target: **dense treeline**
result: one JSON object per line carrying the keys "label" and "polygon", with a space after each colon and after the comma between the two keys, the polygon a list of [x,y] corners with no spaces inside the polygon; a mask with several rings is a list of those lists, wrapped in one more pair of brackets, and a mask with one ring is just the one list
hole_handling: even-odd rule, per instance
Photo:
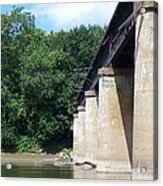
{"label": "dense treeline", "polygon": [[22,11],[24,8],[13,8],[12,15],[10,16],[2,15],[2,25],[1,36],[2,40],[1,47],[1,56],[2,64],[1,66],[2,76],[1,80],[2,84],[1,104],[2,104],[1,114],[2,126],[2,151],[18,151],[20,152],[34,149],[47,147],[53,144],[56,144],[63,140],[67,141],[71,141],[71,135],[72,114],[74,110],[73,105],[76,99],[77,91],[80,87],[81,81],[79,74],[74,72],[83,72],[84,68],[89,66],[100,42],[105,29],[98,26],[87,26],[82,25],[78,28],[74,28],[68,31],[52,32],[48,34],[43,30],[36,28],[34,16],[29,13]]}

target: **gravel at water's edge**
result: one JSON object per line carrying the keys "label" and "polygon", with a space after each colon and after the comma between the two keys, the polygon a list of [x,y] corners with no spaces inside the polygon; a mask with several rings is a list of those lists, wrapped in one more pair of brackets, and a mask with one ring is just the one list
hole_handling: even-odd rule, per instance
{"label": "gravel at water's edge", "polygon": [[10,163],[11,164],[19,166],[19,165],[23,166],[39,166],[50,165],[59,166],[68,165],[72,164],[72,162],[69,157],[65,156],[61,157],[57,155],[47,154],[43,153],[39,154],[35,153],[19,153],[14,154],[6,153],[2,153],[1,156],[1,165],[5,165]]}

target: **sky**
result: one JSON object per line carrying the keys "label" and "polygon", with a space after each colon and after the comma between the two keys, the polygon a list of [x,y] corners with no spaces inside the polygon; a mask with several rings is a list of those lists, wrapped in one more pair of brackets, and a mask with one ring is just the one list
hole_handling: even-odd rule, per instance
{"label": "sky", "polygon": [[[66,30],[68,30],[74,27],[78,26],[82,24],[86,25],[90,24],[91,25],[97,24],[102,26],[107,25],[108,25],[117,5],[117,2],[97,2],[95,3],[65,3],[43,4],[29,4],[15,5],[18,6],[23,6],[25,9],[25,11],[28,11],[35,15],[36,21],[36,27],[40,28],[48,32],[52,30],[55,31],[60,31],[61,29]],[[13,5],[2,5],[1,9],[2,13],[6,13],[8,11],[12,10]]]}

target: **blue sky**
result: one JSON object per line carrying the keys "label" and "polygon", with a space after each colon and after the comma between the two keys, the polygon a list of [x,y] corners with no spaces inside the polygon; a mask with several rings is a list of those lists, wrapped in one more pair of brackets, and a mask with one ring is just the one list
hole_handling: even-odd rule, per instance
{"label": "blue sky", "polygon": [[[117,5],[117,2],[98,2],[94,3],[66,3],[44,4],[29,4],[15,5],[18,6],[23,6],[27,12],[28,11],[29,11],[36,16],[36,26],[43,29],[46,31],[54,30],[52,31],[58,31],[62,29],[64,30],[68,30],[72,28],[81,24],[87,25],[89,24],[94,25],[92,24],[97,24],[102,26],[104,25],[108,25],[109,22]],[[6,13],[8,11],[12,10],[13,5],[3,5],[1,11],[2,9],[2,13]]]}

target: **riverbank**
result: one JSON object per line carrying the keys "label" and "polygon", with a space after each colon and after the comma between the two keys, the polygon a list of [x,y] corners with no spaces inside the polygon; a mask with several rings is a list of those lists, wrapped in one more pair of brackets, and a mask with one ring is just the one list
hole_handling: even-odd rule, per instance
{"label": "riverbank", "polygon": [[63,153],[53,154],[39,153],[41,154],[35,153],[13,153],[15,154],[7,153],[1,153],[1,165],[3,165],[10,164],[20,166],[18,165],[25,166],[39,166],[52,165],[57,166],[72,165],[72,159],[71,157],[67,155],[63,155]]}
{"label": "riverbank", "polygon": [[[70,179],[74,178],[81,179],[102,179],[127,180],[131,179],[131,175],[129,174],[115,174],[97,173],[95,169],[86,168],[82,166],[78,166],[74,165],[73,164],[71,160],[66,160],[66,156],[62,157],[62,153],[56,154],[47,154],[43,153],[39,154],[35,153],[17,153],[13,154],[7,153],[2,153],[1,156],[2,164],[1,168],[2,172],[2,177],[18,177],[39,178],[63,178]],[[7,164],[11,164],[13,165],[11,169],[7,169],[6,166]]]}

